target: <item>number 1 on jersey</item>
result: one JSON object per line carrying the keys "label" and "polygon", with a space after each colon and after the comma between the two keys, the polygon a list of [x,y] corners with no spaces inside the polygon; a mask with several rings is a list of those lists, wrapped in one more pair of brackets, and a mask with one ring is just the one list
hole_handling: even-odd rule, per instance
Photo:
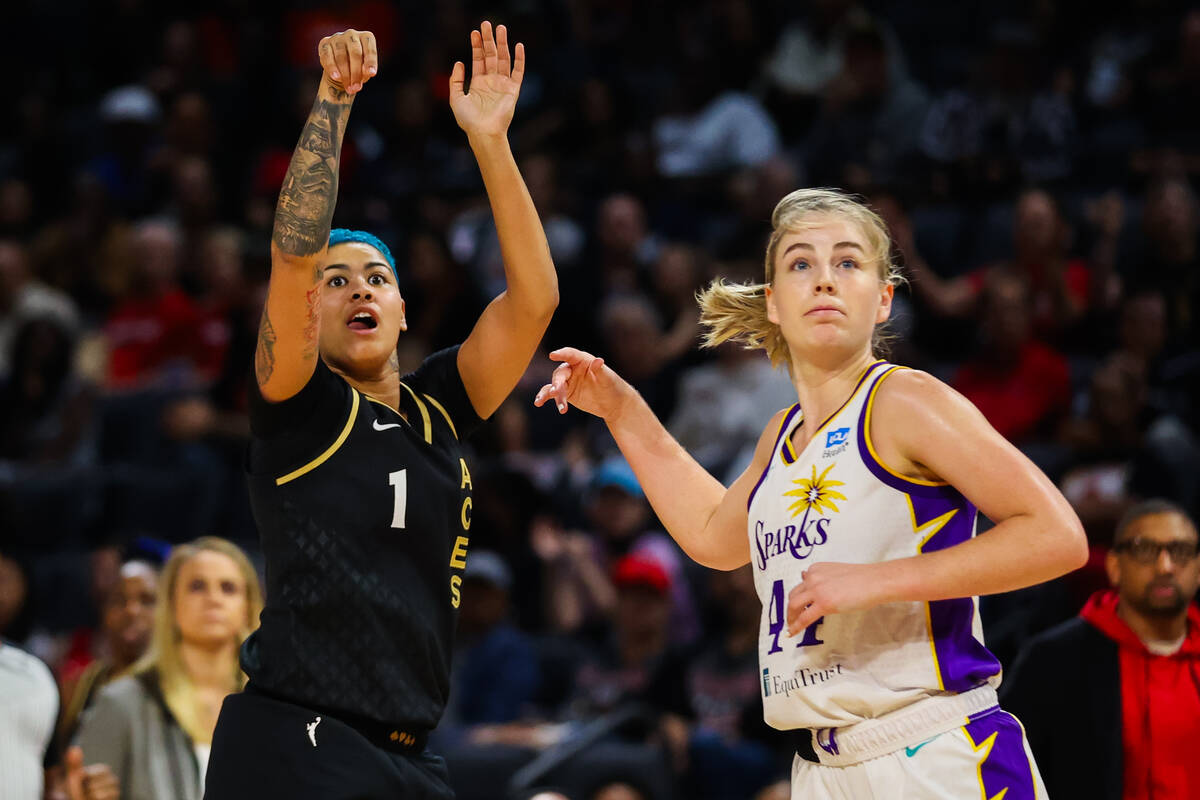
{"label": "number 1 on jersey", "polygon": [[389,484],[394,487],[394,510],[391,527],[401,529],[405,528],[407,490],[406,469],[389,473]]}
{"label": "number 1 on jersey", "polygon": [[[772,643],[767,655],[779,652],[783,649],[779,644],[779,639],[785,627],[786,618],[785,595],[782,579],[773,581],[770,605],[768,612],[768,635],[772,636]],[[797,642],[796,647],[803,647],[824,644],[823,640],[818,639],[816,634],[817,628],[824,620],[823,615],[807,627],[801,640]]]}

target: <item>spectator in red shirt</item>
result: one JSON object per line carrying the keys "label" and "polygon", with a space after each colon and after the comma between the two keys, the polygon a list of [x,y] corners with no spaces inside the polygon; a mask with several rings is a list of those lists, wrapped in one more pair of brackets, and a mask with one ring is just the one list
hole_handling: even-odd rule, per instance
{"label": "spectator in red shirt", "polygon": [[157,383],[186,384],[192,382],[194,366],[194,344],[199,312],[195,304],[177,284],[179,237],[176,228],[164,223],[146,220],[135,231],[135,264],[132,285],[126,297],[118,302],[105,323],[104,333],[109,349],[108,386],[115,389],[134,389]]}
{"label": "spectator in red shirt", "polygon": [[1193,601],[1200,586],[1197,527],[1177,505],[1153,499],[1131,509],[1119,525],[1105,566],[1113,589],[1096,593],[1077,617],[1033,639],[1020,656],[1002,691],[1001,702],[1023,720],[1050,797],[1086,797],[1101,800],[1193,800],[1200,797],[1200,775],[1193,767],[1196,741],[1200,741],[1200,611]]}
{"label": "spectator in red shirt", "polygon": [[953,387],[967,397],[1002,435],[1017,444],[1053,426],[1066,411],[1070,400],[1069,368],[1066,359],[1059,353],[1034,339],[1031,301],[1028,285],[1019,277],[1006,273],[996,273],[990,276],[982,298],[981,345],[976,354],[962,366],[952,381]]}
{"label": "spectator in red shirt", "polygon": [[963,319],[975,313],[991,276],[1000,273],[1021,277],[1029,286],[1029,311],[1036,334],[1047,341],[1055,342],[1088,312],[1116,301],[1119,293],[1112,291],[1116,278],[1108,268],[1095,275],[1084,260],[1070,255],[1071,229],[1054,197],[1044,190],[1035,188],[1024,191],[1017,199],[1013,223],[1013,255],[1011,261],[979,268],[952,279],[941,279],[923,260],[917,252],[910,232],[902,239],[898,232],[896,242],[914,279],[914,289],[936,315]]}

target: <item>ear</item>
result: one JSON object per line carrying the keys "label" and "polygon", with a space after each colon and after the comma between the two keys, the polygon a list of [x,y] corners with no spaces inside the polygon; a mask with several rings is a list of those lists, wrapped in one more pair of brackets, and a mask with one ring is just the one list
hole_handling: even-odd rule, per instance
{"label": "ear", "polygon": [[399,328],[402,332],[407,330],[406,313],[406,304],[402,299],[401,304],[401,314],[399,322]]}
{"label": "ear", "polygon": [[764,289],[764,293],[766,304],[767,317],[770,322],[779,326],[779,317],[775,302],[773,288],[768,284]]}
{"label": "ear", "polygon": [[1110,584],[1114,589],[1118,586],[1120,578],[1120,564],[1119,559],[1116,553],[1111,550],[1106,554],[1105,563],[1105,569]]}
{"label": "ear", "polygon": [[884,284],[881,290],[880,305],[877,311],[876,324],[880,324],[889,320],[895,289],[893,284]]}

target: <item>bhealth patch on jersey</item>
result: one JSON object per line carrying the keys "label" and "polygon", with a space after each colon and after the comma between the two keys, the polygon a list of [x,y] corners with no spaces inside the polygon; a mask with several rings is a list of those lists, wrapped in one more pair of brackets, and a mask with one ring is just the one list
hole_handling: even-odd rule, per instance
{"label": "bhealth patch on jersey", "polygon": [[847,450],[849,443],[849,436],[851,429],[847,426],[826,432],[826,442],[824,450],[822,453],[822,458],[833,458]]}
{"label": "bhealth patch on jersey", "polygon": [[827,432],[826,437],[826,448],[832,447],[845,444],[847,440],[850,431],[850,427],[843,427]]}

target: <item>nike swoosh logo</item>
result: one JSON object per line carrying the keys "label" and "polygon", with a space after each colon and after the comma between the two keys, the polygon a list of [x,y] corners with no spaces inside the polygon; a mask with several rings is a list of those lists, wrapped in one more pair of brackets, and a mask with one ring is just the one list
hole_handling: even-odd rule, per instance
{"label": "nike swoosh logo", "polygon": [[398,428],[402,427],[402,423],[381,424],[378,420],[374,420],[373,425],[374,429],[378,431],[383,431],[392,428]]}
{"label": "nike swoosh logo", "polygon": [[932,738],[919,744],[915,747],[905,747],[906,755],[910,758],[914,756],[921,748],[930,743],[933,739]]}

